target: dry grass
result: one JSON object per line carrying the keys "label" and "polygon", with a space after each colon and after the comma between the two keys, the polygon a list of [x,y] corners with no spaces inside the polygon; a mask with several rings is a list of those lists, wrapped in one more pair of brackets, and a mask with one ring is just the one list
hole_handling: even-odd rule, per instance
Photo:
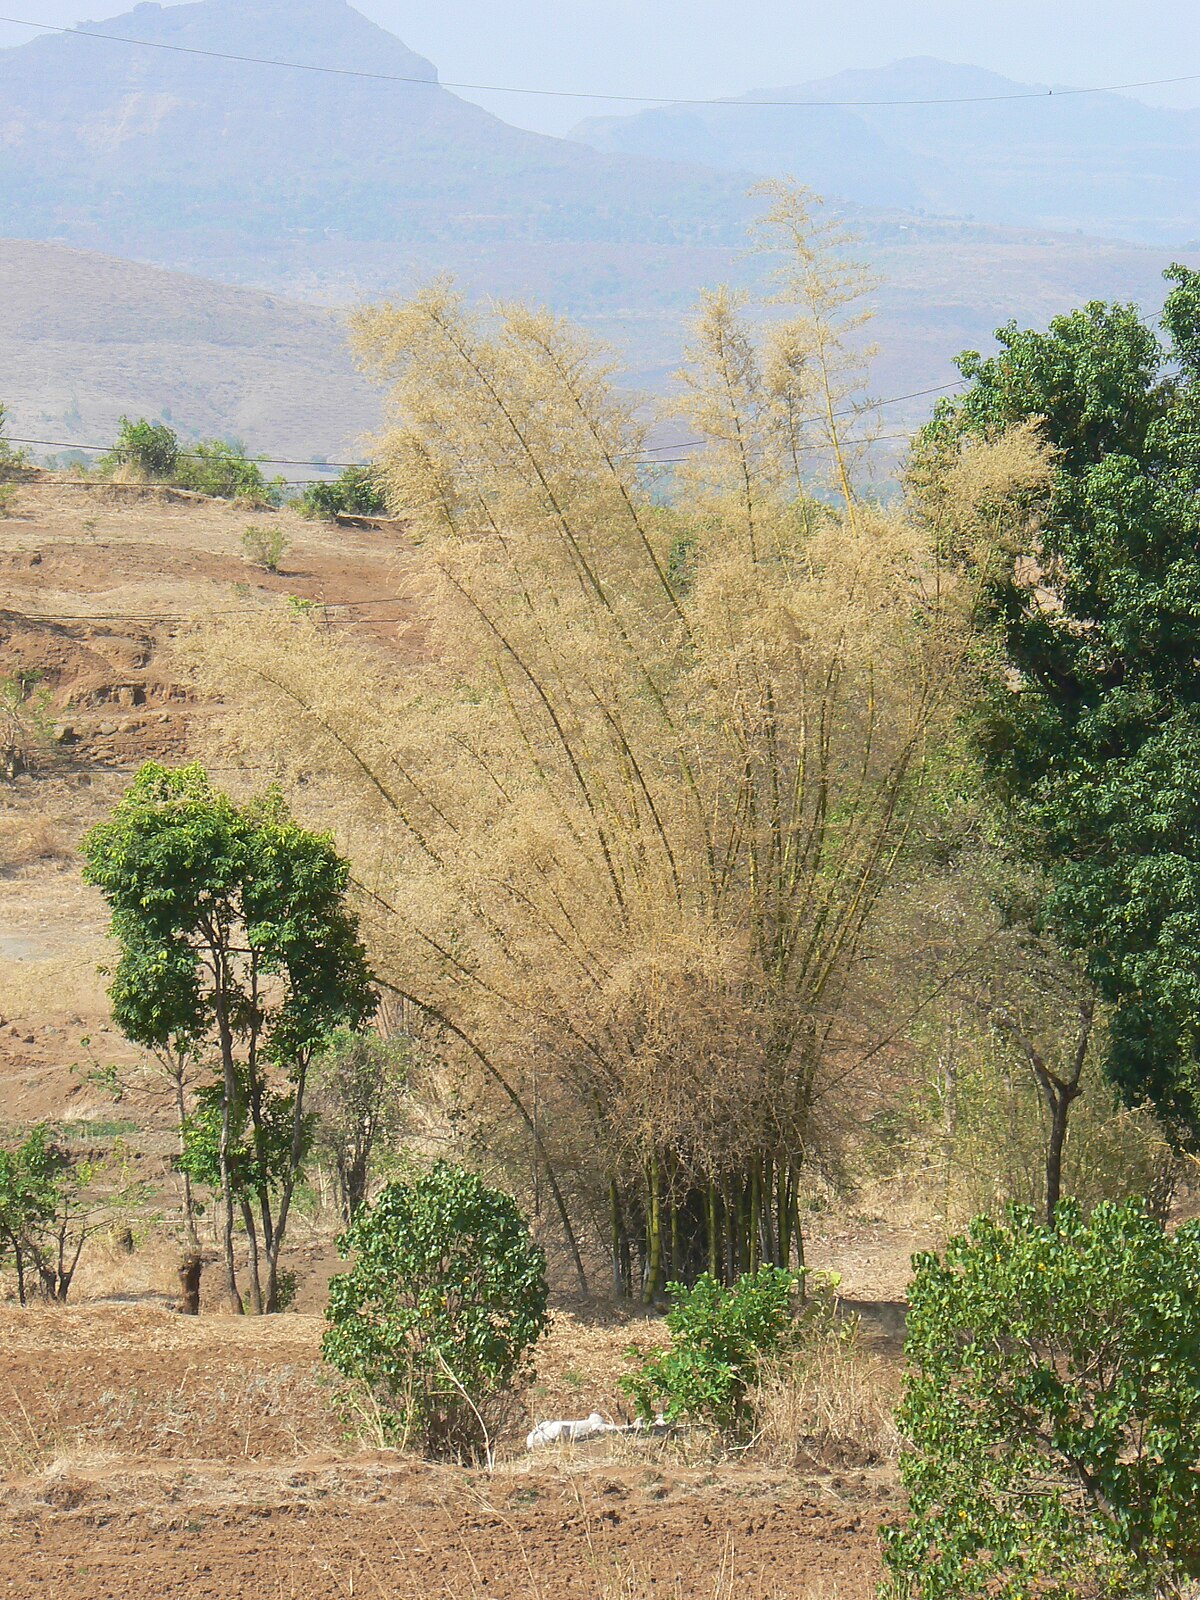
{"label": "dry grass", "polygon": [[764,1375],[755,1398],[758,1449],[778,1464],[788,1467],[808,1466],[816,1459],[827,1465],[863,1465],[892,1460],[898,1455],[900,1439],[892,1416],[899,1397],[900,1371],[896,1363],[865,1349],[856,1340],[829,1339],[797,1361]]}
{"label": "dry grass", "polygon": [[31,1476],[49,1469],[63,1454],[64,1442],[53,1423],[48,1427],[45,1409],[40,1402],[22,1394],[16,1385],[9,1381],[0,1388],[0,1478]]}
{"label": "dry grass", "polygon": [[84,1438],[90,1443],[155,1456],[210,1455],[226,1459],[295,1459],[338,1444],[341,1434],[318,1363],[247,1372],[226,1370],[211,1374],[197,1368],[184,1373],[173,1388],[146,1393],[135,1387],[107,1390],[97,1396],[94,1416]]}
{"label": "dry grass", "polygon": [[13,815],[0,819],[0,871],[11,871],[43,861],[57,861],[69,859],[72,851],[61,830],[53,821],[46,817]]}
{"label": "dry grass", "polygon": [[0,1014],[29,1018],[69,1014],[103,1017],[107,1006],[105,982],[96,972],[107,952],[103,944],[83,946],[76,955],[46,960],[0,961]]}

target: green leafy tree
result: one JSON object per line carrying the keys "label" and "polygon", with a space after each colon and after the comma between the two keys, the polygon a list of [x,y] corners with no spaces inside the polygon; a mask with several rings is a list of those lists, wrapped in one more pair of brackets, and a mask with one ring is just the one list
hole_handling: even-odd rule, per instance
{"label": "green leafy tree", "polygon": [[122,467],[131,468],[148,482],[162,483],[216,497],[268,506],[281,504],[286,486],[282,478],[266,480],[259,460],[248,456],[244,445],[238,441],[207,440],[185,449],[176,431],[165,423],[122,417],[118,437],[111,451],[99,459],[96,470],[110,475]]}
{"label": "green leafy tree", "polygon": [[47,1129],[43,1126],[32,1130],[20,1144],[0,1146],[0,1239],[15,1268],[20,1305],[27,1305],[29,1269],[36,1262],[36,1242],[49,1228],[55,1216],[62,1165],[61,1153],[51,1143]]}
{"label": "green leafy tree", "polygon": [[1200,274],[1174,266],[1162,320],[1169,344],[1130,306],[1095,303],[1053,322],[1047,333],[1001,329],[999,355],[959,359],[970,389],[942,407],[918,447],[918,472],[945,468],[973,441],[1000,439],[1017,426],[1035,424],[1052,451],[1053,470],[1045,503],[978,555],[979,628],[991,651],[975,721],[978,748],[1021,848],[1049,874],[1044,917],[1067,948],[1079,952],[1088,976],[1110,1007],[1106,1071],[1132,1103],[1149,1100],[1181,1141],[1200,1142],[1200,673]]}
{"label": "green leafy tree", "polygon": [[368,467],[347,467],[335,481],[310,484],[297,503],[301,514],[312,519],[332,521],[339,515],[378,517],[388,515],[389,506],[376,468]]}
{"label": "green leafy tree", "polygon": [[672,1303],[665,1320],[672,1337],[670,1346],[648,1354],[635,1345],[628,1352],[641,1363],[638,1370],[619,1380],[643,1419],[650,1422],[660,1413],[668,1420],[697,1422],[721,1430],[739,1430],[751,1415],[751,1392],[764,1362],[781,1357],[796,1347],[804,1326],[792,1307],[799,1280],[787,1269],[764,1266],[724,1287],[713,1274],[703,1274],[691,1289],[677,1282],[667,1286]]}
{"label": "green leafy tree", "polygon": [[545,1260],[514,1200],[461,1168],[443,1162],[413,1183],[391,1183],[338,1241],[341,1253],[354,1259],[350,1270],[332,1280],[323,1348],[327,1361],[382,1408],[394,1437],[418,1440],[435,1453],[462,1457],[491,1452],[491,1434],[504,1415],[515,1387],[527,1374],[527,1356],[548,1327]]}
{"label": "green leafy tree", "polygon": [[311,1133],[304,1099],[311,1056],[335,1027],[363,1027],[378,1004],[355,920],[346,904],[348,869],[329,836],[308,832],[295,823],[276,790],[240,806],[213,786],[199,764],[173,771],[149,762],[109,819],[84,838],[85,879],[102,889],[112,910],[112,931],[120,951],[109,992],[115,1021],[128,1038],[150,1049],[191,1052],[211,1047],[220,1063],[219,1085],[203,1105],[216,1120],[214,1170],[221,1190],[226,1291],[232,1308],[242,1307],[234,1265],[234,1209],[251,1193],[267,1269],[265,1292],[257,1272],[258,1240],[251,1230],[251,1303],[270,1311],[277,1307],[280,1257],[291,1204]]}
{"label": "green leafy tree", "polygon": [[14,1261],[20,1304],[26,1304],[32,1270],[44,1297],[65,1303],[87,1241],[119,1212],[144,1199],[144,1186],[131,1177],[127,1150],[119,1141],[107,1154],[80,1154],[43,1124],[30,1130],[20,1142],[0,1146],[0,1244]]}
{"label": "green leafy tree", "polygon": [[181,448],[178,436],[165,422],[154,423],[144,418],[134,421],[124,415],[120,420],[118,437],[111,451],[97,462],[97,470],[110,473],[121,467],[131,467],[149,481],[169,483],[175,480],[181,457]]}
{"label": "green leafy tree", "polygon": [[1062,1201],[1053,1228],[1036,1220],[1032,1210],[1013,1208],[1004,1224],[980,1218],[939,1256],[920,1254],[909,1295],[907,1365],[898,1422],[908,1442],[900,1466],[909,1501],[908,1522],[885,1531],[886,1554],[897,1592],[924,1600],[1010,1600],[1169,1595],[1200,1575],[1200,1478],[1195,1469],[1200,1424],[1200,1226],[1192,1221],[1170,1236],[1139,1202],[1102,1203],[1086,1221],[1074,1201]]}
{"label": "green leafy tree", "polygon": [[240,501],[259,506],[281,505],[286,486],[282,478],[267,480],[262,471],[260,460],[248,456],[244,445],[240,441],[206,440],[181,455],[175,481],[180,487],[218,498]]}
{"label": "green leafy tree", "polygon": [[374,1155],[380,1146],[391,1147],[403,1128],[409,1069],[409,1040],[384,1038],[374,1032],[337,1031],[314,1060],[312,1072],[313,1103],[317,1111],[316,1140],[317,1154],[331,1165],[336,1178],[339,1202],[348,1225],[366,1202]]}

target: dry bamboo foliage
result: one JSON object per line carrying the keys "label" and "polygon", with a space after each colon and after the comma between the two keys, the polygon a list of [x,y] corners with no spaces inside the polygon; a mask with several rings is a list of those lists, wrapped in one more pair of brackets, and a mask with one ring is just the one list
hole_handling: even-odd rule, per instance
{"label": "dry bamboo foliage", "polygon": [[[852,502],[842,514],[797,495],[794,433],[780,423],[779,334],[759,350],[728,294],[709,297],[698,318],[686,396],[691,420],[714,441],[672,508],[655,507],[637,473],[644,428],[594,345],[565,322],[519,306],[479,316],[442,283],[406,302],[361,313],[354,334],[365,367],[389,386],[390,426],[379,446],[395,506],[407,508],[435,628],[431,663],[407,673],[298,617],[223,629],[191,643],[198,671],[242,707],[241,744],[261,761],[264,737],[286,774],[331,811],[356,862],[367,926],[381,979],[424,1007],[466,1072],[513,1109],[576,1235],[590,1220],[571,1166],[604,1183],[615,1279],[653,1295],[666,1277],[796,1259],[802,1174],[829,1136],[834,1100],[896,1022],[880,978],[889,902],[923,830],[924,776],[946,728],[965,647],[962,601],[940,578],[923,523]],[[799,345],[807,320],[788,325],[790,371],[833,357]]]}

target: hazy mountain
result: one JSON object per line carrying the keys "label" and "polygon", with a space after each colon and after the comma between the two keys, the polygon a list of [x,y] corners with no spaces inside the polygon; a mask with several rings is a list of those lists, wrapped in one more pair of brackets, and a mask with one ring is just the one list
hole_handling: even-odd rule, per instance
{"label": "hazy mountain", "polygon": [[[59,34],[0,52],[0,233],[73,247],[334,304],[404,288],[437,272],[453,272],[471,293],[536,297],[578,317],[620,345],[634,380],[659,384],[677,361],[683,317],[701,285],[746,280],[747,173],[717,168],[755,163],[724,148],[720,125],[703,149],[682,138],[679,149],[709,164],[596,149],[516,129],[437,85],[435,69],[341,0],[204,0],[166,9],[150,3],[100,25],[105,31],[190,49],[279,58],[418,79],[409,85],[310,73]],[[1123,296],[1158,305],[1167,252],[1051,235],[1027,225],[1007,229],[883,208],[884,201],[927,204],[934,162],[907,156],[906,188],[888,180],[896,127],[820,110],[824,154],[795,155],[787,166],[815,187],[857,194],[875,207],[851,206],[867,255],[886,277],[875,334],[883,351],[877,387],[888,394],[946,381],[958,349],[980,345],[1007,316],[1037,322],[1090,296]],[[128,374],[147,396],[174,359],[195,406],[174,407],[181,424],[210,429],[216,410],[261,448],[281,449],[300,427],[253,416],[255,363],[280,358],[267,385],[271,406],[306,407],[307,455],[340,448],[336,398],[350,379],[329,318],[313,326],[312,360],[300,354],[301,324],[257,321],[210,284],[189,292],[213,313],[200,336],[184,290],[152,298],[156,316],[139,330],[138,301],[149,281],[131,271],[118,325],[131,342],[113,340],[103,307],[116,305],[120,267],[75,257],[78,284],[44,295],[20,363],[0,369],[0,400],[19,399],[47,417],[69,413],[77,389],[111,409],[136,409]],[[6,307],[10,339],[22,335],[18,298]],[[221,389],[218,352],[227,345],[233,380]],[[982,108],[993,122],[1006,107]]]}
{"label": "hazy mountain", "polygon": [[[1149,243],[1180,244],[1200,238],[1200,111],[1160,109],[1114,94],[1041,93],[1036,99],[1004,99],[1046,88],[1018,83],[978,68],[915,57],[878,70],[853,71],[795,87],[757,90],[719,105],[669,107],[582,122],[572,135],[603,151],[705,163],[714,167],[769,173],[795,172],[819,190],[863,203],[966,215],[1000,223],[1101,233]],[[878,106],[813,104],[820,101],[951,100],[971,96],[974,103]],[[797,108],[747,105],[745,101],[798,101]]]}
{"label": "hazy mountain", "polygon": [[[363,437],[379,423],[377,392],[354,371],[340,318],[317,307],[55,245],[0,240],[0,399],[8,408],[10,434],[54,442],[108,444],[122,414],[164,416],[185,433],[242,437],[253,450],[283,457],[357,459]],[[295,478],[305,472],[279,467]]]}
{"label": "hazy mountain", "polygon": [[0,54],[0,204],[13,232],[230,274],[272,276],[277,262],[315,245],[388,246],[394,256],[413,246],[440,246],[450,253],[494,245],[734,242],[744,207],[738,178],[598,153],[581,145],[518,130],[437,86],[435,68],[341,0],[202,0],[183,6],[144,5],[102,24],[104,31],[181,47],[294,60],[422,80],[415,84],[374,82],[128,46],[73,34],[47,36]]}

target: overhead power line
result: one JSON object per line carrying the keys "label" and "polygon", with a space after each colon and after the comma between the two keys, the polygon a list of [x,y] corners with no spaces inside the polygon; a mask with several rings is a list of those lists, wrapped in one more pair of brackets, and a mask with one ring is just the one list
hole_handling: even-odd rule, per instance
{"label": "overhead power line", "polygon": [[[368,468],[374,464],[366,461],[354,462],[271,457],[267,455],[231,455],[224,459],[246,464],[337,469]],[[841,419],[918,398],[945,393],[962,386],[965,380],[959,379],[946,384],[868,402],[833,412],[833,419]],[[42,448],[82,451],[88,453],[112,453],[117,446],[84,443],[77,441],[54,441],[22,437],[5,434],[3,439],[12,444]],[[654,446],[644,446],[641,454],[650,457],[666,452],[702,448],[712,441],[695,438]],[[178,454],[191,459],[205,459],[202,452],[180,448]],[[828,420],[823,415],[801,420],[800,425],[816,425]],[[668,464],[643,459],[639,458],[632,464],[643,465]],[[293,481],[316,484],[325,480],[318,479]]]}
{"label": "overhead power line", "polygon": [[[261,455],[232,454],[221,458],[227,461],[263,465],[287,465],[292,466],[340,468],[344,469],[370,466],[368,462],[348,462],[311,459],[299,460]],[[5,438],[11,443],[47,448],[78,450],[90,453],[111,453],[117,448],[115,444],[96,445],[75,441],[50,441],[42,439],[20,438],[6,434]],[[180,448],[177,454],[191,459],[208,459],[204,452]]]}
{"label": "overhead power line", "polygon": [[1119,92],[1200,81],[1200,73],[1104,85],[1054,89],[1031,89],[990,95],[848,100],[775,100],[633,95],[622,93],[525,87],[501,84],[430,79],[409,75],[391,74],[225,52],[124,36],[89,28],[60,26],[0,15],[1,22],[49,33],[78,36],[184,55],[348,78],[413,86],[550,98],[657,106],[666,105],[772,107],[796,109],[849,108],[956,105],[1059,98]]}

